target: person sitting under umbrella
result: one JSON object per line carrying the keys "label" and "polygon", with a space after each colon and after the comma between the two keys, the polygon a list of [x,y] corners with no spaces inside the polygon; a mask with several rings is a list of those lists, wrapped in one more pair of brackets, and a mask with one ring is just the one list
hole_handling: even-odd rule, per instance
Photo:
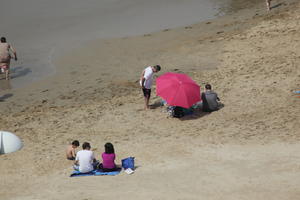
{"label": "person sitting under umbrella", "polygon": [[163,98],[168,106],[168,111],[171,116],[180,118],[181,117],[188,114],[191,114],[193,109],[191,108],[193,105],[201,100],[200,95],[200,86],[186,74],[179,73],[167,72],[156,79],[157,88],[156,89],[157,95]]}

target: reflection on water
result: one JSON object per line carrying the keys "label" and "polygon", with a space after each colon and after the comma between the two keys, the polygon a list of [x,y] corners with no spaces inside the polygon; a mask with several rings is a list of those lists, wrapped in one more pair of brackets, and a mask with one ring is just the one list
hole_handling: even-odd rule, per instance
{"label": "reflection on water", "polygon": [[[31,82],[33,78],[27,76],[32,74],[32,69],[28,68],[30,67],[16,66],[16,67],[12,67],[10,71],[10,80],[9,87],[5,87],[9,84],[6,84],[6,86],[4,86],[4,90],[5,89],[19,88],[22,87],[27,84]],[[0,91],[3,90],[1,87],[0,90]],[[0,79],[1,81],[1,77]]]}
{"label": "reflection on water", "polygon": [[12,67],[10,70],[10,80],[5,80],[5,75],[4,73],[0,74],[0,91],[8,90],[13,88],[17,84],[19,84],[21,86],[18,82],[19,79],[17,78],[27,77],[25,76],[33,72],[32,71],[29,67],[25,68],[21,66],[16,66],[18,67]]}
{"label": "reflection on water", "polygon": [[11,71],[11,77],[12,79],[27,75],[28,74],[32,72],[33,71],[29,68],[25,68],[18,66],[19,67],[12,68]]}

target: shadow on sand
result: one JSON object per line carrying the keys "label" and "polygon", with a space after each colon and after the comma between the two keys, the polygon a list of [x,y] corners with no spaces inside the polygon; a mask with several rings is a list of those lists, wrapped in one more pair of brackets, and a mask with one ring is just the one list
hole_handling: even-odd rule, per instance
{"label": "shadow on sand", "polygon": [[191,120],[195,120],[203,117],[207,115],[211,114],[211,112],[203,112],[203,111],[199,109],[195,109],[197,110],[194,110],[193,114],[186,115],[183,117],[182,117],[178,119],[182,121]]}
{"label": "shadow on sand", "polygon": [[6,94],[2,96],[0,96],[0,102],[2,102],[9,98],[13,96],[13,94],[11,93],[7,93],[9,94]]}
{"label": "shadow on sand", "polygon": [[152,104],[150,105],[150,109],[155,109],[162,106],[162,101],[161,100],[157,100]]}
{"label": "shadow on sand", "polygon": [[[212,112],[203,112],[201,108],[198,108],[194,110],[193,114],[187,115],[181,118],[178,118],[182,121],[189,120],[193,120],[201,118],[212,113]],[[217,112],[221,110],[225,105],[223,103],[219,103],[218,109],[217,111],[213,111],[216,112]]]}
{"label": "shadow on sand", "polygon": [[[211,112],[203,112],[201,107],[200,107],[196,109],[194,109],[192,114],[185,115],[185,116],[180,118],[178,119],[184,121],[187,120],[193,120],[201,118],[207,115],[211,114]],[[150,104],[150,109],[155,109],[163,106],[161,100],[159,100],[155,101],[151,106]],[[224,104],[219,102],[219,110],[213,112],[218,112],[220,110],[225,106]]]}
{"label": "shadow on sand", "polygon": [[285,4],[281,2],[282,3],[279,3],[275,5],[270,7],[270,9],[273,9],[281,6]]}

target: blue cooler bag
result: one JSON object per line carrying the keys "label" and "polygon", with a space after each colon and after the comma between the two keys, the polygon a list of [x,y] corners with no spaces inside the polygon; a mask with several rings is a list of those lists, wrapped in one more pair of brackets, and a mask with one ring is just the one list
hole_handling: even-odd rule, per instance
{"label": "blue cooler bag", "polygon": [[122,159],[122,167],[126,170],[128,168],[132,169],[133,171],[134,169],[134,157],[127,157],[129,158]]}

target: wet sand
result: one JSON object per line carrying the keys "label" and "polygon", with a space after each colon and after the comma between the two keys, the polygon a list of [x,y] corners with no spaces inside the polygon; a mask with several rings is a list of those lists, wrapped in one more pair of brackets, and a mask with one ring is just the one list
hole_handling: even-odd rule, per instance
{"label": "wet sand", "polygon": [[[55,61],[58,71],[56,75],[24,89],[5,90],[0,93],[0,121],[1,129],[16,133],[24,141],[25,147],[19,152],[0,156],[0,188],[1,198],[9,200],[54,199],[85,199],[94,200],[102,198],[125,199],[255,199],[297,199],[300,192],[299,144],[300,134],[299,98],[292,92],[300,88],[299,54],[300,44],[299,15],[300,3],[290,0],[268,13],[262,1],[261,7],[253,7],[219,18],[192,25],[139,36],[114,39],[96,40],[70,52]],[[187,73],[202,86],[208,82],[212,84],[225,106],[217,112],[208,114],[198,111],[194,114],[180,119],[169,118],[164,107],[157,106],[160,99],[155,96],[155,86],[151,103],[155,108],[144,112],[142,95],[137,80],[142,69],[148,64],[161,64],[164,72],[171,71]],[[117,164],[124,157],[135,156],[137,168],[135,173],[129,176],[124,173],[114,177],[93,177],[69,178],[72,162],[65,159],[65,146],[74,139],[90,142],[97,158],[102,154],[104,143],[109,141],[114,144],[117,155]]]}
{"label": "wet sand", "polygon": [[13,62],[12,75],[13,78],[11,82],[12,87],[21,87],[53,75],[56,73],[56,67],[53,63],[53,59],[72,49],[80,47],[85,42],[101,38],[111,38],[138,35],[191,24],[208,19],[213,18],[220,13],[221,7],[225,8],[229,4],[229,0],[189,0],[186,2],[182,2],[171,0],[154,0],[150,1],[144,0],[128,0],[124,1],[116,0],[112,1],[105,0],[97,1],[93,0],[86,2],[76,0],[71,2],[68,0],[43,1],[33,0],[26,1],[16,0],[2,2],[0,13],[1,34],[7,37],[8,39],[18,51],[19,59],[18,63]]}

